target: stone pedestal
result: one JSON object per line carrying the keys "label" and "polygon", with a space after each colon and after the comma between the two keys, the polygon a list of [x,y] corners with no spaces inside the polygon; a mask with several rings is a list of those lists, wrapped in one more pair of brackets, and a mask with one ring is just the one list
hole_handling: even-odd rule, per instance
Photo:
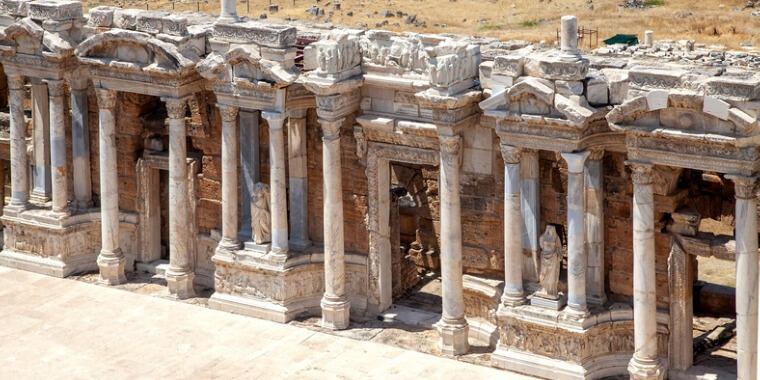
{"label": "stone pedestal", "polygon": [[288,143],[289,205],[290,245],[297,249],[303,249],[311,245],[308,232],[308,208],[307,145],[305,110],[291,112],[288,122]]}
{"label": "stone pedestal", "polygon": [[561,153],[562,158],[567,162],[568,171],[567,190],[567,243],[568,269],[567,273],[568,293],[568,298],[566,311],[569,317],[579,319],[588,315],[586,296],[586,277],[587,257],[585,247],[585,237],[586,233],[585,216],[584,171],[584,163],[590,152],[586,151],[578,153]]}
{"label": "stone pedestal", "polygon": [[119,199],[115,126],[116,91],[104,89],[96,89],[99,112],[99,162],[101,217],[101,250],[97,260],[100,273],[98,281],[111,285],[120,284],[126,282],[125,271],[126,260],[120,247],[119,238]]}
{"label": "stone pedestal", "polygon": [[48,80],[50,123],[50,157],[52,184],[52,209],[53,213],[63,216],[69,214],[68,202],[69,198],[67,177],[68,173],[66,149],[66,138],[64,114],[64,97],[66,85],[64,81],[54,80]]}
{"label": "stone pedestal", "polygon": [[169,119],[169,229],[170,251],[170,262],[166,274],[166,278],[169,294],[181,299],[193,297],[194,293],[193,283],[194,277],[189,241],[188,208],[188,192],[186,132],[185,126],[186,106],[186,101],[182,99],[164,98]]}
{"label": "stone pedestal", "polygon": [[[441,136],[439,137],[440,147],[440,179],[439,184],[441,232],[441,256],[442,302],[442,316],[437,326],[441,336],[439,345],[443,354],[458,355],[467,353],[469,349],[468,338],[468,327],[464,312],[463,283],[461,212],[459,185],[461,162],[462,139],[458,136]],[[520,235],[520,224],[516,224],[515,231]],[[514,200],[519,203],[519,196]]]}
{"label": "stone pedestal", "polygon": [[632,178],[634,186],[633,205],[633,240],[634,266],[633,270],[634,334],[634,340],[635,350],[628,367],[631,379],[662,379],[665,372],[658,358],[655,263],[653,173],[651,165],[632,162],[628,162],[632,170]]}
{"label": "stone pedestal", "polygon": [[522,279],[523,260],[522,247],[522,221],[520,193],[521,189],[520,160],[520,149],[501,143],[501,152],[505,163],[504,208],[504,249],[505,285],[502,297],[502,303],[506,306],[517,306],[525,303]]}
{"label": "stone pedestal", "polygon": [[34,151],[32,159],[33,170],[31,196],[33,201],[39,203],[45,203],[49,201],[51,196],[50,150],[50,117],[49,108],[50,102],[48,92],[47,83],[37,79],[31,79],[33,138]]}
{"label": "stone pedestal", "polygon": [[231,106],[219,106],[220,112],[222,119],[222,140],[221,144],[222,156],[222,237],[217,248],[217,252],[221,251],[228,254],[242,247],[237,237],[238,231],[238,156],[237,125],[238,108]]}
{"label": "stone pedestal", "polygon": [[288,238],[287,193],[285,151],[283,126],[285,115],[275,112],[262,112],[262,118],[266,119],[269,127],[270,199],[271,225],[271,254],[280,257],[283,261],[287,258],[289,249]]}
{"label": "stone pedestal", "polygon": [[24,77],[19,75],[10,75],[7,77],[10,97],[10,144],[11,166],[11,198],[10,205],[5,207],[17,210],[22,210],[26,207],[29,197],[28,162],[26,152],[27,148],[26,143],[26,127],[24,117]]}
{"label": "stone pedestal", "polygon": [[342,187],[342,172],[340,142],[340,130],[345,118],[331,120],[319,119],[323,134],[323,163],[324,235],[324,251],[325,293],[321,301],[322,313],[322,323],[324,327],[332,329],[344,329],[348,327],[349,321],[350,304],[345,292],[344,231]]}
{"label": "stone pedestal", "polygon": [[86,209],[92,206],[92,189],[90,155],[89,126],[87,91],[88,82],[86,78],[77,78],[71,80],[71,107],[72,121],[71,125],[73,177],[74,206],[79,209]]}

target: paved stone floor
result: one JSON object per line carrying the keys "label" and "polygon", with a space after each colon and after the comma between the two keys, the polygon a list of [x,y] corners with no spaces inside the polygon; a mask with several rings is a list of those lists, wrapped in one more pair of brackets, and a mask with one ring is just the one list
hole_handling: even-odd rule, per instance
{"label": "paved stone floor", "polygon": [[0,379],[64,378],[71,379],[106,378],[113,379],[145,377],[154,378],[357,378],[500,378],[521,379],[525,377],[457,360],[433,356],[372,341],[350,339],[292,325],[286,325],[210,310],[198,305],[65,279],[61,279],[0,267]]}

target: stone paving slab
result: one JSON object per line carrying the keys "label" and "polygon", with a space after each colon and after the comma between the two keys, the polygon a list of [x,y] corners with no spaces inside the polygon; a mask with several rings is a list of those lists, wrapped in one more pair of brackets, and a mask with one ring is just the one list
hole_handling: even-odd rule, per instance
{"label": "stone paving slab", "polygon": [[404,378],[459,378],[478,379],[495,378],[528,379],[516,374],[367,341],[359,341],[300,328],[208,309],[197,306],[76,281],[61,279],[0,267],[0,378],[4,379],[179,378],[297,378],[301,379]]}

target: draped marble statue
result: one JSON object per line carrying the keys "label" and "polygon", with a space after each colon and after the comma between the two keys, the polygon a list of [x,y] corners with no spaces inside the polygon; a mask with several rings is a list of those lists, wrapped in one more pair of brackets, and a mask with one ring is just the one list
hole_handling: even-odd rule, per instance
{"label": "draped marble statue", "polygon": [[255,184],[252,198],[251,199],[251,214],[252,238],[255,244],[265,244],[271,242],[271,216],[269,203],[270,201],[270,194],[269,185],[260,182]]}
{"label": "draped marble statue", "polygon": [[559,293],[559,279],[562,256],[562,244],[554,225],[548,225],[544,233],[540,236],[539,243],[541,249],[539,279],[540,287],[534,294],[530,304],[545,307],[558,310],[565,304],[564,295]]}

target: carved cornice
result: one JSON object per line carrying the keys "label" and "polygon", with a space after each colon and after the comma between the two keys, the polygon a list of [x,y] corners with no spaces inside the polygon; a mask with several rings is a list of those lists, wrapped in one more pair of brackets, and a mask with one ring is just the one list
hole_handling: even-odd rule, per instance
{"label": "carved cornice", "polygon": [[445,136],[439,136],[440,150],[440,154],[443,162],[448,166],[460,167],[461,163],[462,138],[458,135],[450,136]]}
{"label": "carved cornice", "polygon": [[731,175],[726,175],[726,177],[734,182],[735,194],[736,199],[742,199],[747,200],[756,198],[757,186],[757,177],[753,176]]}
{"label": "carved cornice", "polygon": [[522,153],[522,149],[517,147],[505,144],[500,142],[500,148],[503,159],[505,164],[518,164],[520,160],[520,157]]}
{"label": "carved cornice", "polygon": [[187,107],[187,103],[185,99],[167,98],[163,98],[166,105],[167,112],[169,119],[184,119],[186,115]]}
{"label": "carved cornice", "polygon": [[632,180],[635,185],[650,185],[654,183],[653,165],[647,163],[626,161],[626,165],[630,166],[632,172],[631,176]]}
{"label": "carved cornice", "polygon": [[60,97],[64,96],[65,92],[66,85],[65,81],[61,80],[46,80],[49,94],[52,97]]}
{"label": "carved cornice", "polygon": [[117,91],[114,90],[97,88],[96,90],[97,100],[98,105],[99,109],[106,109],[113,110],[116,106],[116,99]]}
{"label": "carved cornice", "polygon": [[218,105],[219,111],[223,122],[232,123],[236,122],[238,114],[239,108],[235,106],[223,105]]}

